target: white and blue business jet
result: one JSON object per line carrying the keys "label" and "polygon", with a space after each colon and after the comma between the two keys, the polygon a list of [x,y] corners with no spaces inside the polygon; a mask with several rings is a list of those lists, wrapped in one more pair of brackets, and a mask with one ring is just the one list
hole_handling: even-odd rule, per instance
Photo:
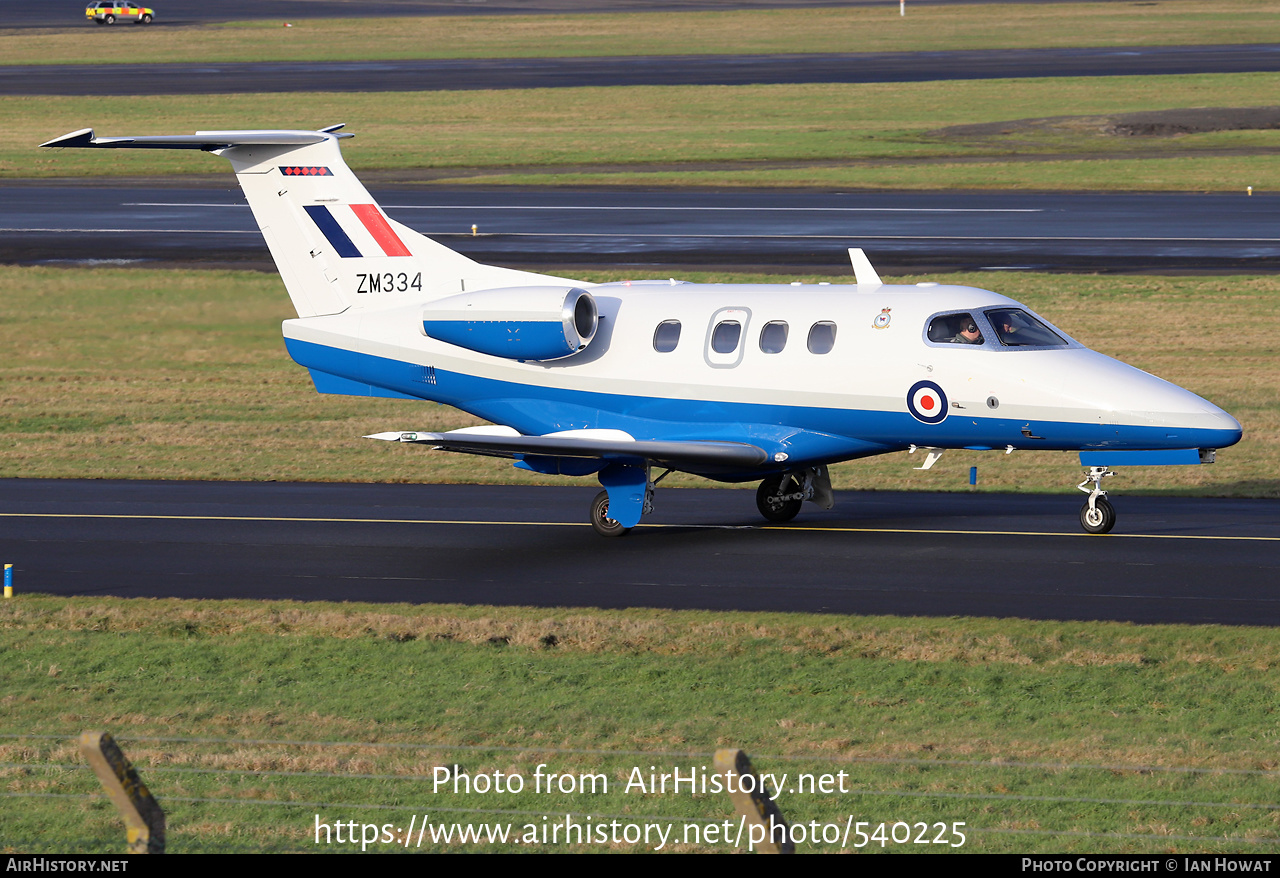
{"label": "white and blue business jet", "polygon": [[828,464],[896,451],[925,451],[925,469],[946,449],[1078,451],[1086,473],[1080,519],[1085,531],[1107,533],[1117,517],[1100,484],[1115,465],[1203,464],[1241,438],[1241,426],[1231,415],[1184,389],[1086,348],[1018,302],[983,289],[937,284],[883,284],[860,249],[851,250],[855,285],[751,285],[640,281],[598,284],[480,264],[390,219],[344,163],[335,126],[317,131],[262,130],[198,132],[194,135],[98,138],[89,128],[43,144],[47,147],[200,149],[229,158],[299,316],[282,324],[291,358],[309,369],[318,392],[428,400],[455,406],[495,424],[441,433],[401,431],[369,437],[516,460],[515,466],[546,474],[596,475],[604,488],[592,503],[590,521],[604,535],[623,535],[651,510],[654,486],[671,470],[729,482],[760,481],[756,505],[770,522],[789,522],[807,499],[826,509],[834,505]]}

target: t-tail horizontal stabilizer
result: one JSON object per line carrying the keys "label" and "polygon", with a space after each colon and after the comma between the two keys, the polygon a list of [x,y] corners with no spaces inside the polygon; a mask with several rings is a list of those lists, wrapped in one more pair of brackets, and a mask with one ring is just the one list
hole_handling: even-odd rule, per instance
{"label": "t-tail horizontal stabilizer", "polygon": [[40,147],[63,148],[141,148],[164,149],[195,149],[213,152],[238,146],[302,146],[323,142],[328,134],[341,138],[352,137],[352,134],[334,134],[344,124],[339,124],[315,131],[281,130],[198,131],[193,135],[134,136],[98,138],[92,128],[83,129],[43,143]]}

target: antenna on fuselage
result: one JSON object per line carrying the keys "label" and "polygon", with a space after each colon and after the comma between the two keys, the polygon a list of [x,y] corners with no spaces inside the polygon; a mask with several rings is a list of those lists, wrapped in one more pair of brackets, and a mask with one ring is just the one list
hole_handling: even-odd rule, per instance
{"label": "antenna on fuselage", "polygon": [[881,279],[871,264],[867,256],[861,248],[849,248],[848,252],[850,257],[855,276],[855,283],[859,285],[877,286],[882,284]]}

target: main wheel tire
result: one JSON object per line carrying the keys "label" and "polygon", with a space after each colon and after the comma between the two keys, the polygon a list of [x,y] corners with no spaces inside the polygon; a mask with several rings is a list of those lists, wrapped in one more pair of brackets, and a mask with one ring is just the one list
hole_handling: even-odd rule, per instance
{"label": "main wheel tire", "polygon": [[109,14],[104,17],[103,22],[108,25],[114,24],[116,19],[114,15]]}
{"label": "main wheel tire", "polygon": [[609,500],[607,491],[601,491],[594,499],[591,506],[590,520],[593,528],[598,534],[608,537],[617,537],[626,535],[631,529],[623,526],[608,516]]}
{"label": "main wheel tire", "polygon": [[785,523],[795,519],[801,508],[804,501],[799,499],[785,500],[778,500],[779,493],[791,494],[799,491],[799,486],[790,474],[780,474],[764,479],[758,489],[756,497],[757,507],[764,518],[773,523]]}
{"label": "main wheel tire", "polygon": [[1116,513],[1111,503],[1105,497],[1097,497],[1092,508],[1087,501],[1080,510],[1080,522],[1085,531],[1096,534],[1104,534],[1110,532],[1116,523]]}
{"label": "main wheel tire", "polygon": [[140,19],[140,24],[150,24],[153,20],[151,15],[147,14],[143,14]]}

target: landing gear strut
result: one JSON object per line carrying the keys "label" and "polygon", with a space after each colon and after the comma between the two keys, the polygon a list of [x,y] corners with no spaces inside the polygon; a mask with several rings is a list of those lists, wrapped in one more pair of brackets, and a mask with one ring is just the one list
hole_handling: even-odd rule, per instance
{"label": "landing gear strut", "polygon": [[1080,521],[1084,530],[1090,533],[1103,534],[1110,532],[1116,523],[1116,513],[1114,507],[1106,498],[1106,492],[1101,489],[1101,479],[1116,474],[1104,466],[1092,466],[1084,481],[1078,485],[1078,489],[1088,494],[1088,499],[1080,509]]}

